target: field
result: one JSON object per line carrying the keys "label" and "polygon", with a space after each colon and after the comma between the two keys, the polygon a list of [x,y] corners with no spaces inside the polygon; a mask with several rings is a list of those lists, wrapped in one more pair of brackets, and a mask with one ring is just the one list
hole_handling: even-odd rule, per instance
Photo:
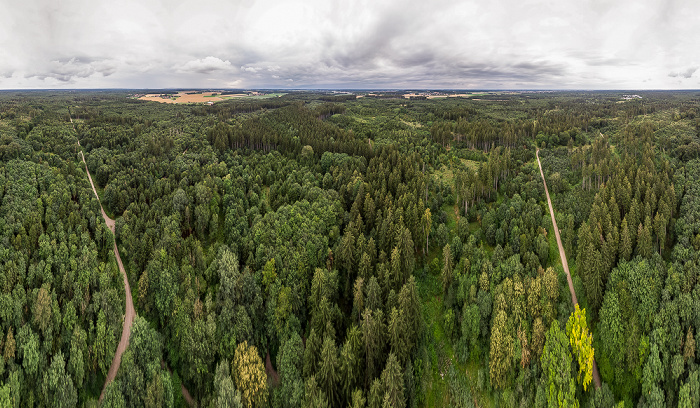
{"label": "field", "polygon": [[235,98],[239,98],[262,99],[282,96],[285,93],[273,93],[267,94],[256,92],[250,92],[231,94],[223,94],[219,91],[209,91],[205,92],[197,91],[180,91],[175,94],[159,94],[153,93],[137,96],[139,100],[153,101],[162,103],[177,104],[200,103],[210,103],[222,101]]}

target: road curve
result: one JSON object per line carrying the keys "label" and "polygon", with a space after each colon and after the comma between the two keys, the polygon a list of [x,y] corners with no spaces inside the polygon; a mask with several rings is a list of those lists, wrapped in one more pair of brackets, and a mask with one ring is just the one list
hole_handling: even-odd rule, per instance
{"label": "road curve", "polygon": [[[544,187],[554,231],[559,250],[562,266],[566,274],[568,284],[571,295],[573,305],[579,304],[578,303],[567,261],[564,248],[561,239],[558,227],[555,219],[553,207],[542,168],[539,156],[539,149],[537,149],[536,156]],[[601,388],[601,382],[595,359],[593,362],[593,378],[596,388]]]}

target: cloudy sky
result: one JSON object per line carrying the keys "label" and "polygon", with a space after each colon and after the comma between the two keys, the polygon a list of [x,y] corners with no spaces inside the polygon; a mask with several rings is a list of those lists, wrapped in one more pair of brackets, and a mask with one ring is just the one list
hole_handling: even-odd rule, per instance
{"label": "cloudy sky", "polygon": [[35,88],[165,88],[169,87],[238,88],[389,88],[520,89],[700,89],[700,0],[482,0],[460,1],[426,0],[55,0],[2,0],[0,8],[0,89]]}

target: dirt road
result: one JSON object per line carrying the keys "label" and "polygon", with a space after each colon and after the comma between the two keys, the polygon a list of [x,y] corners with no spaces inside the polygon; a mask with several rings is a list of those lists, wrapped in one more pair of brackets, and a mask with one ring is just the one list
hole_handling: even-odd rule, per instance
{"label": "dirt road", "polygon": [[[109,369],[100,397],[100,401],[102,400],[106,386],[115,379],[117,373],[120,365],[122,355],[128,346],[130,333],[135,314],[129,282],[115,241],[113,251],[123,278],[125,290],[126,300],[125,313],[121,338],[116,350],[115,355]],[[115,221],[107,216],[100,202],[101,213],[106,224],[114,236],[115,233]],[[85,168],[87,174],[94,193],[99,202],[100,200],[89,171],[86,164],[83,152],[81,151],[81,155]]]}
{"label": "dirt road", "polygon": [[[128,346],[130,333],[135,316],[135,312],[129,283],[116,243],[115,239],[113,251],[123,278],[126,295],[125,304],[125,313],[121,338],[108,372],[99,400],[102,401],[106,387],[109,383],[115,379],[120,366],[122,355]],[[80,154],[93,191],[100,205],[101,213],[106,224],[114,236],[115,234],[115,221],[107,216],[103,208],[92,179],[83,154],[81,149]],[[191,396],[184,384],[181,384],[181,391],[184,398],[190,406],[197,406],[196,402]],[[81,146],[79,140],[77,145]],[[70,118],[71,123],[74,121]]]}
{"label": "dirt road", "polygon": [[[566,274],[568,284],[571,295],[572,301],[574,305],[578,304],[577,299],[569,269],[564,249],[562,243],[558,227],[555,219],[553,207],[542,168],[539,156],[539,149],[537,149],[536,154],[539,168],[544,185],[546,197],[547,199],[552,222],[563,268]],[[596,388],[601,388],[601,383],[599,374],[595,360],[593,362],[593,378]]]}
{"label": "dirt road", "polygon": [[[129,282],[117,247],[115,238],[113,250],[120,271],[122,275],[125,289],[125,313],[121,338],[109,369],[106,378],[99,400],[103,399],[105,389],[108,384],[115,379],[117,373],[120,365],[122,355],[128,346],[130,333],[135,314]],[[100,204],[101,214],[106,224],[114,236],[115,232],[115,221],[107,216],[102,206],[93,181],[85,160],[82,150],[80,152],[83,163],[95,196]],[[77,145],[81,146],[79,140]],[[70,118],[71,123],[74,121]]]}

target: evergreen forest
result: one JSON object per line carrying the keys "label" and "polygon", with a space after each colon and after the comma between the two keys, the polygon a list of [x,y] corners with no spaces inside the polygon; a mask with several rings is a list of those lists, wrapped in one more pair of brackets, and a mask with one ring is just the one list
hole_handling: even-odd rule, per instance
{"label": "evergreen forest", "polygon": [[363,408],[412,407],[700,407],[700,221],[700,91],[644,91],[632,99],[620,92],[499,92],[439,98],[404,97],[402,93],[297,91],[266,98],[234,98],[210,104],[167,104],[136,99],[130,91],[0,91],[0,407],[340,407]]}

